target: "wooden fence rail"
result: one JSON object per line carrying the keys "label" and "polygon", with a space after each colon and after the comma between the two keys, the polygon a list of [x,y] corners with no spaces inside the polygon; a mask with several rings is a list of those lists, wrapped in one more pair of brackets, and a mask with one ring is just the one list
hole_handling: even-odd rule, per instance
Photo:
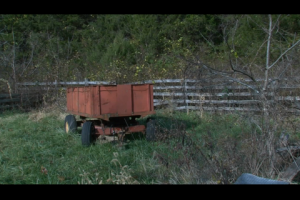
{"label": "wooden fence rail", "polygon": [[25,93],[15,94],[11,94],[11,96],[8,94],[0,94],[0,111],[1,111],[13,108],[22,107],[20,108],[25,108],[33,106],[42,101],[42,95],[39,94],[39,93],[33,92],[35,93]]}
{"label": "wooden fence rail", "polygon": [[[149,80],[141,82],[135,82],[130,84],[154,83],[154,105],[156,108],[165,107],[171,107],[175,110],[188,110],[215,111],[248,111],[252,112],[261,110],[259,98],[257,91],[260,91],[263,79],[257,79],[255,83],[249,79],[243,80],[243,82],[252,83],[251,88],[232,80],[224,79],[201,79],[197,80],[191,79],[166,79],[162,80]],[[291,108],[286,111],[288,112],[299,112],[293,108],[295,101],[300,101],[300,95],[299,91],[300,87],[300,77],[290,77],[283,79],[276,79],[269,85],[270,91],[267,95],[270,102],[281,102],[290,105]],[[43,82],[33,82],[19,83],[19,87],[38,87],[44,89],[64,89],[71,86],[104,85],[115,85],[115,82],[99,81],[90,81],[86,80],[79,82],[57,82],[59,81],[45,83]],[[295,81],[292,84],[291,81]]]}

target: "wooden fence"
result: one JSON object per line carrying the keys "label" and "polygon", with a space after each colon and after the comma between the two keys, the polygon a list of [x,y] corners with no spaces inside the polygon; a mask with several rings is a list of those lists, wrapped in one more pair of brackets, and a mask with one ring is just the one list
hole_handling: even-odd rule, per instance
{"label": "wooden fence", "polygon": [[[155,98],[155,104],[158,105],[164,104],[171,105],[176,110],[185,110],[220,111],[261,111],[261,102],[259,97],[260,93],[256,92],[260,90],[259,85],[252,88],[237,84],[236,82],[223,80],[212,80],[208,82],[204,82],[193,80],[168,80],[167,85],[166,82],[161,86],[156,86],[155,89],[154,96],[163,98]],[[271,89],[267,96],[268,100],[272,102],[279,101],[292,104],[294,100],[300,100],[300,97],[295,94],[294,89],[300,88],[299,85],[290,86],[286,84],[282,84],[275,90],[277,91]],[[290,94],[284,93],[279,90],[285,91],[287,90],[291,92]]]}
{"label": "wooden fence", "polygon": [[[208,111],[232,111],[261,112],[261,102],[259,96],[259,92],[263,79],[258,79],[256,84],[248,84],[252,86],[243,85],[237,81],[225,79],[203,79],[199,80],[185,79],[166,79],[162,80],[151,80],[140,82],[136,82],[133,84],[150,83],[154,83],[154,105],[156,109],[163,108],[170,108],[174,110],[185,110],[189,113],[189,110]],[[300,111],[294,106],[300,99],[300,84],[298,84],[300,77],[290,77],[276,82],[268,86],[270,89],[267,97],[270,102],[277,102],[287,105],[286,111],[294,113]],[[98,81],[88,81],[87,80],[80,82],[56,82],[58,81],[47,83],[20,83],[19,86],[28,87],[36,86],[46,90],[64,89],[69,86],[105,85],[116,85],[112,82]],[[250,83],[252,80],[243,80],[244,83]]]}
{"label": "wooden fence", "polygon": [[13,108],[21,108],[26,109],[35,106],[41,102],[42,102],[42,96],[40,93],[34,92],[35,93],[30,92],[32,93],[27,93],[9,94],[0,94],[0,111],[1,111]]}

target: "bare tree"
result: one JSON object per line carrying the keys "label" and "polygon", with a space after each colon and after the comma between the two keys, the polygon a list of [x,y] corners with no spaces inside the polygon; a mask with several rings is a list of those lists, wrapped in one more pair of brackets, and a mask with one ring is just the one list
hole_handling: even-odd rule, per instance
{"label": "bare tree", "polygon": [[[276,92],[271,98],[269,94],[279,88],[279,82],[283,80],[284,76],[283,76],[293,64],[300,64],[292,61],[292,57],[289,53],[300,43],[300,39],[296,40],[297,37],[294,37],[294,43],[287,48],[280,46],[279,42],[275,41],[274,34],[278,34],[281,32],[279,25],[282,15],[273,16],[269,14],[265,17],[263,22],[268,22],[265,24],[256,22],[253,16],[241,16],[254,23],[259,30],[267,36],[258,48],[252,58],[244,60],[232,55],[235,51],[235,39],[237,36],[238,27],[241,23],[238,17],[222,26],[224,41],[228,48],[228,64],[229,70],[219,69],[215,67],[212,67],[205,63],[201,57],[197,55],[190,59],[182,58],[188,63],[194,66],[200,66],[209,73],[226,79],[243,85],[249,88],[261,102],[262,116],[262,124],[256,123],[265,136],[264,143],[268,157],[269,168],[268,175],[272,178],[275,174],[275,164],[276,156],[274,144],[275,144],[275,133],[278,129],[278,125],[275,121],[279,122],[282,117],[277,108],[282,105],[276,101]],[[261,62],[256,62],[258,57],[262,57],[262,49],[265,49],[265,64],[263,67]],[[245,78],[252,80],[250,81],[245,81]],[[250,66],[256,66],[255,70]],[[231,41],[228,39],[230,34]],[[259,82],[258,79],[264,80]],[[278,53],[274,53],[275,49]],[[287,60],[289,64],[286,65]],[[229,29],[232,32],[228,32]]]}

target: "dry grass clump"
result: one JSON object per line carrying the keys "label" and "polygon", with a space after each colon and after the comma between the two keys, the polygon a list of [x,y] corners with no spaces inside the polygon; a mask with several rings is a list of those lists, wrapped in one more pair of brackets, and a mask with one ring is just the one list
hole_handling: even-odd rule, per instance
{"label": "dry grass clump", "polygon": [[66,110],[66,104],[64,104],[65,100],[64,98],[58,98],[56,101],[50,104],[47,103],[45,104],[40,108],[35,110],[30,111],[29,116],[29,120],[35,121],[39,121],[44,118],[53,116],[60,120],[64,120],[66,115],[67,115]]}
{"label": "dry grass clump", "polygon": [[110,162],[114,165],[116,169],[110,171],[109,177],[106,181],[102,179],[104,178],[103,177],[99,177],[99,173],[91,174],[83,170],[81,174],[79,175],[82,177],[80,182],[77,183],[80,184],[140,184],[137,180],[132,177],[131,172],[132,174],[132,169],[127,165],[122,165],[118,158],[119,157],[119,153],[118,152],[114,152],[113,154],[114,158]]}
{"label": "dry grass clump", "polygon": [[272,141],[271,146],[272,153],[270,154],[270,146],[269,135],[262,133],[253,125],[246,121],[238,117],[232,117],[228,114],[227,117],[221,116],[208,117],[209,121],[201,121],[201,129],[197,128],[188,130],[184,123],[174,120],[170,129],[162,127],[158,124],[157,129],[158,133],[157,140],[158,145],[164,146],[156,151],[154,157],[161,166],[166,169],[158,170],[157,177],[162,183],[179,184],[233,184],[242,173],[249,173],[266,178],[277,179],[281,171],[285,170],[293,161],[291,156],[287,155],[282,157],[275,151],[278,147],[279,135],[274,133],[275,137]]}
{"label": "dry grass clump", "polygon": [[64,120],[67,113],[61,112],[61,110],[57,109],[58,108],[54,106],[56,105],[49,105],[51,106],[44,107],[37,110],[34,110],[29,113],[29,120],[34,121],[40,121],[42,119],[53,116],[59,118],[57,119]]}

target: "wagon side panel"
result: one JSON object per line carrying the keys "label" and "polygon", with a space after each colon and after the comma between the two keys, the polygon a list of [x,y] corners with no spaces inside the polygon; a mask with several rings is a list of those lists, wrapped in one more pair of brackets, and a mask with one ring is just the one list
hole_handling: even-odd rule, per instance
{"label": "wagon side panel", "polygon": [[118,115],[122,115],[122,116],[126,115],[130,116],[133,112],[132,90],[132,85],[128,84],[129,85],[117,85],[117,109]]}
{"label": "wagon side panel", "polygon": [[115,86],[101,86],[100,89],[100,105],[101,115],[108,114],[116,114],[117,112],[117,87]]}
{"label": "wagon side panel", "polygon": [[145,85],[134,85],[132,86],[133,94],[133,112],[136,113],[147,112],[151,111],[151,99],[149,83]]}
{"label": "wagon side panel", "polygon": [[149,92],[150,100],[150,111],[154,111],[153,95],[153,85],[151,84],[149,84],[149,88],[150,94]]}
{"label": "wagon side panel", "polygon": [[92,104],[91,102],[92,115],[97,116],[99,116],[101,114],[100,99],[100,86],[97,86],[93,87],[91,92],[92,94]]}
{"label": "wagon side panel", "polygon": [[85,87],[78,87],[78,94],[79,92],[78,101],[78,111],[80,114],[84,114],[86,113],[85,104],[85,100],[86,100],[85,96],[86,92],[85,91]]}
{"label": "wagon side panel", "polygon": [[78,111],[79,105],[78,98],[79,96],[78,87],[74,87],[76,88],[71,88],[72,90],[72,101],[71,99],[72,103],[72,107],[71,111],[75,113],[79,112]]}
{"label": "wagon side panel", "polygon": [[84,87],[85,100],[84,104],[85,108],[85,113],[89,115],[93,115],[93,90],[94,86],[89,86],[91,87]]}

